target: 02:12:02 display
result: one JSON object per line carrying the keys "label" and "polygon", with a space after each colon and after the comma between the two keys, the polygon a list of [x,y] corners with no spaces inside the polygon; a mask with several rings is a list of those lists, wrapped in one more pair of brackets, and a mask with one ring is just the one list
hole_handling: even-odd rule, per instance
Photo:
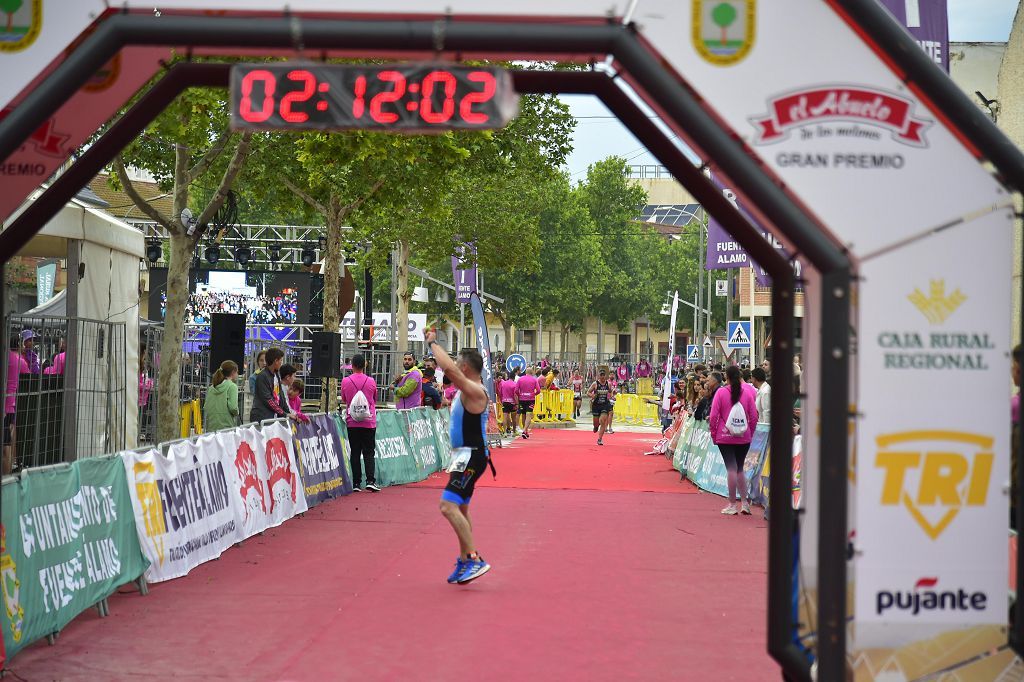
{"label": "02:12:02 display", "polygon": [[439,68],[435,65],[372,68],[343,65],[319,65],[301,69],[279,65],[238,65],[232,79],[233,127],[271,129],[342,129],[357,128],[411,130],[445,129],[449,128],[478,129],[501,127],[511,119],[516,99],[508,74],[500,70],[463,67]]}

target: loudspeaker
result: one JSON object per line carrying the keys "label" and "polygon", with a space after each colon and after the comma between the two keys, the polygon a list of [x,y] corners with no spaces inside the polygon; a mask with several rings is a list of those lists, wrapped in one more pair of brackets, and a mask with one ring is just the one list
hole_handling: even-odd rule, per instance
{"label": "loudspeaker", "polygon": [[215,313],[211,315],[210,334],[210,373],[214,374],[224,360],[231,360],[238,364],[240,374],[244,375],[245,338],[246,320],[245,314],[233,314]]}
{"label": "loudspeaker", "polygon": [[325,332],[312,332],[312,351],[310,377],[333,378],[341,378],[341,335],[337,333]]}

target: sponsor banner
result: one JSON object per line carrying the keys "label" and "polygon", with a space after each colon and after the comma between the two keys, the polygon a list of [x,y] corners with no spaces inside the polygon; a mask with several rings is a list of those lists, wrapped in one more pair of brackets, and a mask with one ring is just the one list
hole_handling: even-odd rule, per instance
{"label": "sponsor banner", "polygon": [[[373,322],[373,341],[386,342],[391,339],[391,312],[373,312],[372,316]],[[427,314],[410,313],[408,317],[408,337],[410,341],[422,340],[427,321]],[[344,341],[356,341],[356,312],[348,312],[342,320],[340,330]]]}
{"label": "sponsor banner", "polygon": [[[672,364],[675,352],[675,337],[676,317],[679,298],[678,291],[674,291],[670,314],[670,320],[668,342],[668,351],[665,368],[665,378],[672,376]],[[671,381],[663,381],[662,392],[662,409],[668,412],[670,400]]]}
{"label": "sponsor banner", "polygon": [[9,13],[5,4],[3,20],[0,24],[0,60],[5,76],[0,82],[0,107],[10,104],[21,91],[31,83],[42,80],[43,72],[53,62],[62,59],[73,40],[87,28],[94,18],[106,10],[106,3],[102,0],[84,0],[68,3],[57,0],[24,0],[18,3],[12,3],[15,9]]}
{"label": "sponsor banner", "polygon": [[57,270],[57,260],[50,259],[37,265],[37,306],[41,306],[50,300],[53,296]]}
{"label": "sponsor banner", "polygon": [[406,422],[409,445],[413,458],[418,469],[427,475],[437,470],[441,458],[438,449],[438,445],[434,429],[434,421],[427,412],[427,407],[408,411],[403,411],[402,415]]}
{"label": "sponsor banner", "polygon": [[[754,262],[746,251],[725,229],[715,218],[709,216],[707,230],[707,249],[705,263],[705,270],[723,270],[753,267],[757,284],[763,286],[771,286],[771,278],[766,271]],[[729,201],[759,230],[766,241],[788,258],[784,245],[766,228],[759,222],[756,216],[745,210],[733,189],[722,186],[715,175],[711,174],[711,179]],[[802,276],[802,267],[799,260],[795,260],[791,263],[798,279]],[[727,295],[723,288],[721,296]]]}
{"label": "sponsor banner", "polygon": [[243,540],[240,519],[240,498],[228,483],[234,466],[216,433],[192,441],[171,444],[166,457],[155,449],[144,452],[127,452],[122,455],[128,479],[139,539],[144,553],[151,563],[145,575],[148,581],[157,582],[185,575],[194,567],[217,557],[236,542]]}
{"label": "sponsor banner", "polygon": [[[876,389],[862,391],[858,407],[856,487],[857,586],[855,606],[858,646],[898,645],[931,635],[935,625],[958,626],[1006,623],[1007,548],[1006,535],[1009,501],[1003,489],[1009,477],[1010,415],[1005,396],[1010,367],[1010,316],[994,312],[1010,309],[1012,212],[999,210],[963,225],[943,231],[913,245],[913,260],[904,248],[867,261],[862,266],[863,285],[859,289],[858,385]],[[976,396],[949,409],[949,398],[962,395]],[[963,263],[984,262],[985,278]]]}
{"label": "sponsor banner", "polygon": [[377,484],[383,486],[416,482],[424,479],[430,472],[423,471],[418,465],[410,446],[405,418],[401,412],[396,410],[378,410],[377,417],[375,461]]}
{"label": "sponsor banner", "polygon": [[0,620],[6,654],[11,656],[41,637],[61,630],[78,614],[112,593],[117,587],[142,575],[148,563],[140,548],[123,465],[119,457],[81,459],[67,467],[30,473],[3,485],[3,505],[0,530],[0,583],[4,605]]}
{"label": "sponsor banner", "polygon": [[349,494],[352,490],[350,466],[346,451],[347,444],[340,434],[338,423],[333,416],[318,414],[311,415],[308,423],[292,423],[296,454],[296,458],[303,490],[307,505],[311,507],[333,498]]}
{"label": "sponsor banner", "polygon": [[[170,59],[171,53],[167,48],[135,47],[124,49],[116,55],[79,91],[72,96],[57,112],[35,131],[26,144],[6,159],[0,159],[0,181],[6,190],[0,196],[0,218],[9,216],[83,144],[114,115],[134,93],[161,69],[161,61]],[[0,51],[0,66],[4,66],[8,57]],[[1,119],[10,109],[2,109],[0,113]],[[49,5],[57,5],[53,0],[44,0]]]}
{"label": "sponsor banner", "polygon": [[477,292],[477,268],[472,264],[476,258],[476,249],[474,244],[461,244],[455,247],[455,253],[451,259],[451,263],[454,280],[456,303],[465,304],[470,302],[472,294]]}
{"label": "sponsor banner", "polygon": [[[982,164],[844,19],[835,3],[808,3],[803,0],[777,0],[773,2],[729,3],[735,11],[720,18],[727,42],[746,39],[746,24],[756,26],[756,38],[746,56],[724,67],[708,55],[698,36],[707,41],[708,20],[687,3],[666,4],[656,21],[645,21],[642,34],[656,52],[684,79],[831,233],[837,242],[849,246],[856,257],[870,255],[986,206],[1006,205],[1009,194]],[[736,186],[724,175],[720,180],[725,187]],[[747,21],[749,5],[753,7],[753,21]],[[924,2],[898,4],[925,7]],[[814,26],[813,35],[807,35],[806,26]],[[758,213],[747,201],[746,210]]]}
{"label": "sponsor banner", "polygon": [[308,509],[296,460],[291,429],[284,423],[276,422],[263,427],[254,425],[216,433],[227,460],[229,488],[237,504],[242,537],[247,538],[268,528],[276,526]]}
{"label": "sponsor banner", "polygon": [[928,56],[949,73],[949,38],[947,0],[880,0],[880,2],[911,34]]}
{"label": "sponsor banner", "polygon": [[[728,495],[727,472],[718,447],[711,440],[709,428],[706,421],[697,421],[689,416],[683,423],[677,435],[676,445],[672,451],[672,466],[703,490],[724,496]],[[755,504],[765,505],[767,501],[767,479],[762,479],[762,471],[767,471],[768,438],[769,426],[765,424],[757,426],[744,466],[744,470],[748,484],[748,498]]]}
{"label": "sponsor banner", "polygon": [[473,293],[470,298],[476,341],[476,346],[483,359],[483,370],[481,374],[481,379],[491,403],[495,402],[494,374],[491,359],[486,319],[479,295]]}

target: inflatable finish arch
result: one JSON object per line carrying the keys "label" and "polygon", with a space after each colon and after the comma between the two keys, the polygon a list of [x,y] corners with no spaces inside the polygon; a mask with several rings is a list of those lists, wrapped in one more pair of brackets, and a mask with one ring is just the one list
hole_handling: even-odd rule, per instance
{"label": "inflatable finish arch", "polygon": [[[41,23],[0,56],[6,77],[0,85],[0,173],[5,177],[0,216],[7,216],[156,73],[176,48],[198,55],[280,54],[412,58],[605,60],[739,197],[754,218],[807,264],[806,363],[812,372],[803,414],[820,416],[805,425],[806,516],[801,542],[809,610],[814,609],[818,679],[841,679],[848,664],[867,677],[902,650],[928,644],[951,631],[968,633],[964,658],[988,649],[1005,618],[1008,553],[1004,535],[1009,467],[1009,421],[1003,401],[1009,369],[1009,285],[1013,192],[1024,190],[1024,158],[872,0],[728,0],[737,11],[726,36],[711,20],[711,1],[638,0],[634,3],[563,0],[519,2],[513,12],[494,0],[449,0],[445,2],[292,0],[289,14],[268,0],[167,0],[158,4],[127,0],[117,12],[99,0],[30,0]],[[651,126],[645,128],[621,85],[602,74],[519,76],[515,80],[522,91],[592,92],[601,97],[773,276],[775,326],[773,412],[786,415],[791,405],[793,275],[784,258]],[[0,232],[0,253],[5,260],[46,221],[46,206],[99,168],[183,87],[223,83],[214,66],[177,65],[49,190],[56,190]],[[791,678],[807,679],[812,672],[790,609],[793,527],[786,487],[772,486],[769,649]],[[772,429],[772,469],[789,471],[791,440],[788,427]],[[856,639],[847,647],[847,583],[853,585]],[[948,395],[980,395],[949,418]],[[968,593],[967,606],[946,608],[946,591]]]}

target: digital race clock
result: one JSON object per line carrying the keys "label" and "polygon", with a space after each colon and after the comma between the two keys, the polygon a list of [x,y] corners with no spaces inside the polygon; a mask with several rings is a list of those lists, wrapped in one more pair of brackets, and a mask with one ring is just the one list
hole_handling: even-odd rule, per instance
{"label": "digital race clock", "polygon": [[462,66],[442,63],[378,65],[355,65],[264,63],[232,66],[230,83],[232,127],[237,129],[296,130],[370,129],[409,132],[454,129],[487,129],[504,127],[518,113],[518,96],[514,91],[510,74],[499,68]]}

